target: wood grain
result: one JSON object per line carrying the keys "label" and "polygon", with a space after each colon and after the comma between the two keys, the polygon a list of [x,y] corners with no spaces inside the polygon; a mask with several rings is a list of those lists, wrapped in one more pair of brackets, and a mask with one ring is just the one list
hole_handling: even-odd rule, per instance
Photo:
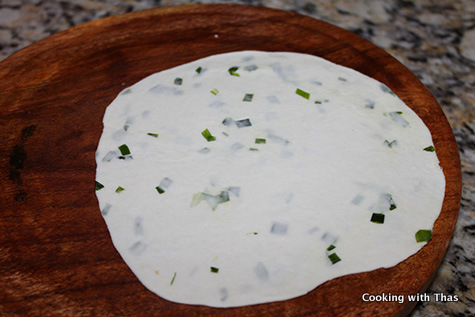
{"label": "wood grain", "polygon": [[[192,5],[154,9],[107,18],[73,28],[38,42],[18,52],[0,63],[0,127],[2,150],[0,156],[1,179],[0,250],[0,315],[59,316],[75,315],[124,316],[365,316],[407,314],[416,303],[376,302],[362,302],[361,295],[366,292],[373,294],[387,293],[408,295],[423,291],[444,255],[453,232],[458,213],[461,193],[460,159],[452,131],[440,107],[428,91],[410,71],[384,51],[354,34],[321,21],[293,13],[265,8],[234,5]],[[114,248],[99,210],[93,187],[95,175],[95,152],[102,130],[102,119],[105,108],[122,89],[153,73],[207,56],[237,50],[291,51],[312,54],[354,69],[385,83],[419,115],[431,131],[436,149],[447,183],[443,208],[433,230],[433,239],[415,255],[394,267],[341,277],[327,282],[308,294],[288,301],[226,309],[174,304],[162,299],[145,289],[128,268]]]}

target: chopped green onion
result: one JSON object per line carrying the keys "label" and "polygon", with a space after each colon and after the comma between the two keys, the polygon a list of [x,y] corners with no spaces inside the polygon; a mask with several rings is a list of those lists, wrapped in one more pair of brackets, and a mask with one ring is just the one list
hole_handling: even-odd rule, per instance
{"label": "chopped green onion", "polygon": [[327,251],[330,251],[336,248],[333,244],[331,245],[327,248]]}
{"label": "chopped green onion", "polygon": [[250,72],[258,69],[259,68],[255,65],[247,65],[249,66],[245,66],[244,69],[245,70]]}
{"label": "chopped green onion", "polygon": [[226,126],[230,126],[234,121],[231,117],[226,117],[222,122],[222,124]]}
{"label": "chopped green onion", "polygon": [[397,143],[397,140],[394,140],[390,142],[387,140],[385,140],[384,143],[386,145],[390,148],[392,148],[393,145],[397,145],[398,141]]}
{"label": "chopped green onion", "polygon": [[257,232],[251,232],[247,233],[247,235],[256,235],[259,233]]}
{"label": "chopped green onion", "polygon": [[120,93],[120,95],[123,95],[131,93],[133,91],[129,88],[127,88],[127,89]]}
{"label": "chopped green onion", "polygon": [[[208,203],[214,212],[220,203],[225,202],[223,199],[224,198],[220,198],[220,194],[216,195],[212,195],[204,193],[203,194],[205,199]],[[229,195],[228,198],[226,201],[229,201]]]}
{"label": "chopped green onion", "polygon": [[390,206],[389,210],[393,210],[397,208],[397,206],[393,200],[392,201],[392,196],[390,202]]}
{"label": "chopped green onion", "polygon": [[190,206],[192,208],[198,205],[201,201],[205,200],[205,195],[201,192],[193,194],[193,197]]}
{"label": "chopped green onion", "polygon": [[177,78],[174,80],[174,84],[177,85],[182,85],[183,80],[181,79],[183,78]]}
{"label": "chopped green onion", "polygon": [[316,100],[315,103],[316,104],[322,104],[322,101],[320,101]]}
{"label": "chopped green onion", "polygon": [[332,263],[333,264],[337,263],[337,262],[341,261],[340,257],[335,253],[331,253],[333,254],[328,255],[328,257]]}
{"label": "chopped green onion", "polygon": [[172,180],[167,177],[166,177],[162,179],[159,185],[162,188],[168,188],[173,182]]}
{"label": "chopped green onion", "polygon": [[220,92],[215,88],[210,91],[210,92],[215,95],[216,95]]}
{"label": "chopped green onion", "polygon": [[384,223],[385,215],[381,213],[373,213],[370,221],[376,223],[382,224]]}
{"label": "chopped green onion", "polygon": [[392,112],[389,112],[389,115],[392,120],[397,124],[403,127],[405,127],[409,126],[409,123],[403,118],[402,113],[401,111],[396,111]]}
{"label": "chopped green onion", "polygon": [[205,130],[201,132],[201,133],[205,139],[209,142],[217,140],[216,139],[216,137],[211,134],[208,129],[205,129]]}
{"label": "chopped green onion", "polygon": [[240,187],[236,186],[232,186],[228,188],[228,191],[237,197],[239,197],[240,191]]}
{"label": "chopped green onion", "polygon": [[260,151],[256,148],[249,148],[250,151]]}
{"label": "chopped green onion", "polygon": [[426,230],[420,229],[422,230],[417,231],[415,235],[416,240],[418,243],[421,242],[427,242],[431,240],[432,238],[432,231],[430,230]]}
{"label": "chopped green onion", "polygon": [[96,181],[95,182],[95,191],[97,191],[105,187],[104,186],[104,185]]}
{"label": "chopped green onion", "polygon": [[159,194],[162,194],[166,191],[163,189],[159,186],[157,186],[156,189]]}
{"label": "chopped green onion", "polygon": [[430,145],[432,146],[429,146],[423,149],[425,151],[432,152],[436,151],[435,150],[434,146]]}
{"label": "chopped green onion", "polygon": [[229,68],[228,71],[232,76],[236,76],[239,77],[241,76],[237,73],[235,72],[239,69],[237,68],[239,67],[236,66]]}
{"label": "chopped green onion", "polygon": [[219,272],[219,268],[214,267],[210,267],[210,272],[214,273],[218,273]]}
{"label": "chopped green onion", "polygon": [[260,138],[256,138],[255,140],[255,144],[266,144],[266,139]]}
{"label": "chopped green onion", "polygon": [[280,136],[276,135],[272,133],[269,133],[268,136],[268,138],[275,142],[280,144],[282,145],[286,145],[290,143],[290,141]]}
{"label": "chopped green onion", "polygon": [[176,277],[176,273],[177,274],[175,271],[172,279],[170,283],[171,286],[173,284]]}
{"label": "chopped green onion", "polygon": [[295,93],[301,96],[306,99],[309,99],[310,95],[310,93],[304,91],[298,88],[297,88]]}
{"label": "chopped green onion", "polygon": [[214,212],[220,203],[224,203],[230,200],[229,197],[229,192],[227,191],[221,191],[218,195],[213,195],[201,192],[193,194],[193,197],[190,206],[192,208],[198,205],[201,201],[206,200]]}
{"label": "chopped green onion", "polygon": [[147,135],[157,138],[158,138],[158,134],[156,133],[147,133]]}
{"label": "chopped green onion", "polygon": [[201,65],[200,67],[199,67],[195,70],[199,75],[201,73],[202,69]]}
{"label": "chopped green onion", "polygon": [[246,93],[243,99],[243,101],[250,102],[251,102],[253,98],[253,94],[251,94],[247,93],[247,95]]}
{"label": "chopped green onion", "polygon": [[393,210],[397,208],[397,206],[393,199],[391,194],[384,194],[384,196],[387,200],[389,204],[390,205],[389,210]]}
{"label": "chopped green onion", "polygon": [[125,156],[126,155],[132,154],[131,153],[127,145],[125,144],[122,145],[117,148],[120,150],[121,154]]}
{"label": "chopped green onion", "polygon": [[247,119],[243,119],[241,120],[235,121],[238,128],[246,127],[248,126],[252,126],[252,125],[250,121],[248,117]]}
{"label": "chopped green onion", "polygon": [[119,185],[115,191],[117,193],[119,193],[125,190],[125,189],[120,186]]}
{"label": "chopped green onion", "polygon": [[219,203],[221,203],[226,202],[230,200],[229,197],[229,192],[227,191],[221,191],[217,196]]}
{"label": "chopped green onion", "polygon": [[391,95],[396,96],[392,90],[384,84],[380,84],[380,88],[383,92],[388,93]]}
{"label": "chopped green onion", "polygon": [[219,194],[215,195],[208,194],[202,192],[194,194],[192,200],[190,207],[194,207],[200,203],[201,201],[206,200],[214,212],[220,203],[224,203],[230,200],[229,197],[229,192],[227,191],[221,191]]}

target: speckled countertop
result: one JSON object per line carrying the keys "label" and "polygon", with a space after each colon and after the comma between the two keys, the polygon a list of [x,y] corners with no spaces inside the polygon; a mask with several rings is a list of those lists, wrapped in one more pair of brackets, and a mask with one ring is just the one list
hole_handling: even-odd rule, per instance
{"label": "speckled countertop", "polygon": [[[471,316],[475,315],[475,152],[475,5],[473,0],[291,0],[196,1],[192,0],[104,0],[100,1],[84,0],[0,0],[0,61],[26,46],[55,33],[86,22],[108,16],[155,7],[195,3],[235,3],[264,6],[293,11],[326,21],[356,33],[386,50],[416,74],[439,102],[452,127],[459,149],[462,165],[463,192],[460,213],[453,239],[434,280],[427,291],[432,300],[418,304],[411,316]],[[434,301],[436,292],[459,297],[457,302]]]}

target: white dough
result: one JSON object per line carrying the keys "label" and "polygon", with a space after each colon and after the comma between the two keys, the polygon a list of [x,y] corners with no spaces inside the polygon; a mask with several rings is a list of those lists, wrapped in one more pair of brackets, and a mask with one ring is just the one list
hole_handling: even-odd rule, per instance
{"label": "white dough", "polygon": [[[419,117],[384,85],[355,71],[307,54],[245,51],[212,56],[151,75],[119,94],[107,109],[104,118],[104,130],[96,153],[97,169],[96,181],[105,186],[96,192],[101,210],[115,246],[129,267],[149,290],[170,301],[219,307],[239,306],[288,299],[305,294],[324,282],[339,276],[393,266],[417,252],[425,243],[416,243],[415,234],[420,229],[431,230],[441,210],[445,187],[445,180],[435,152],[424,150],[433,144],[430,132]],[[373,213],[384,214],[384,224],[370,221]],[[209,142],[201,133],[206,129],[216,138]],[[334,252],[342,260],[333,264],[328,256]],[[131,154],[119,149],[125,143]],[[252,99],[245,102],[245,94],[253,94]]]}

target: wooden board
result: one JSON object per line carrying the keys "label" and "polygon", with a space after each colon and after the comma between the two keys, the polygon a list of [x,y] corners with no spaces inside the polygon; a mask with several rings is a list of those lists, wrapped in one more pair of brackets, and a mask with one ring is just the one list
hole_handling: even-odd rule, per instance
{"label": "wooden board", "polygon": [[[405,315],[416,303],[378,302],[362,302],[361,294],[413,294],[425,289],[448,247],[458,214],[461,192],[461,176],[458,150],[450,127],[440,107],[427,90],[410,71],[381,49],[354,34],[318,20],[285,11],[236,5],[193,5],[154,9],[107,18],[70,29],[33,44],[0,63],[0,110],[1,162],[0,265],[0,315],[58,316],[75,315],[172,316],[269,316]],[[364,73],[386,84],[420,116],[432,132],[437,154],[443,168],[447,183],[443,209],[434,227],[433,240],[416,254],[394,267],[341,277],[327,282],[306,295],[286,301],[245,307],[225,309],[175,304],[162,299],[145,289],[125,264],[113,246],[94,193],[95,167],[95,152],[102,130],[102,118],[106,107],[122,89],[153,73],[213,54],[250,49],[269,51],[291,51],[313,54]]]}

